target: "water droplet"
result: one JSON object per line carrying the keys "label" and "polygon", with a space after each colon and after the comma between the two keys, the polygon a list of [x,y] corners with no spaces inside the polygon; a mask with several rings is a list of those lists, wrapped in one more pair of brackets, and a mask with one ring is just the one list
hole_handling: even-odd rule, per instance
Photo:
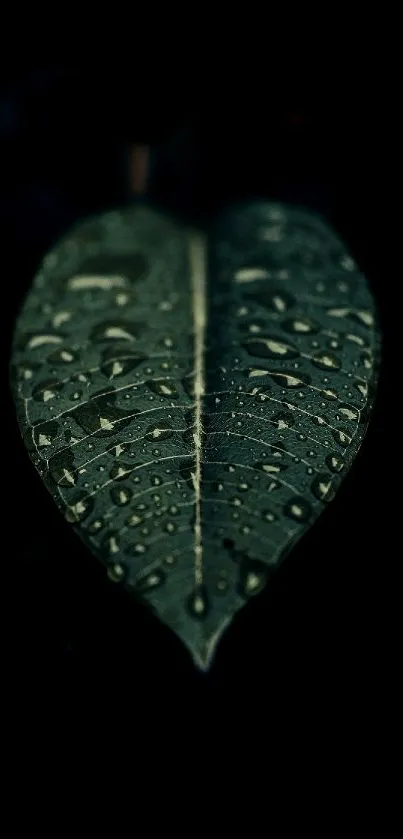
{"label": "water droplet", "polygon": [[92,534],[99,532],[99,530],[101,530],[105,523],[103,519],[95,519],[88,527],[88,532]]}
{"label": "water droplet", "polygon": [[331,317],[339,318],[343,318],[347,317],[350,313],[349,309],[344,307],[340,308],[334,307],[336,308],[331,308],[326,311],[326,314],[330,316]]}
{"label": "water droplet", "polygon": [[335,370],[333,371],[340,370],[341,366],[341,361],[331,354],[324,352],[319,353],[312,357],[312,363],[317,367],[321,369],[325,369],[330,371]]}
{"label": "water droplet", "polygon": [[272,422],[277,425],[278,430],[284,430],[282,429],[292,428],[295,422],[294,416],[291,411],[282,411],[273,415]]}
{"label": "water droplet", "polygon": [[49,356],[48,362],[52,364],[59,364],[64,365],[72,362],[77,360],[77,354],[71,350],[66,348],[58,350]]}
{"label": "water droplet", "polygon": [[74,452],[68,448],[52,456],[49,461],[49,472],[52,478],[57,485],[63,487],[71,487],[77,484],[78,478],[78,473],[74,466]]}
{"label": "water droplet", "polygon": [[129,503],[132,497],[132,489],[124,487],[113,487],[110,492],[111,498],[114,503],[119,506],[124,506]]}
{"label": "water droplet", "polygon": [[119,538],[119,532],[115,530],[116,531],[110,531],[105,534],[102,540],[101,547],[103,552],[108,556],[114,555],[119,553],[120,549]]}
{"label": "water droplet", "polygon": [[319,426],[322,427],[325,425],[327,425],[327,418],[325,417],[319,416],[315,415],[317,416],[312,417],[312,421],[314,424]]}
{"label": "water droplet", "polygon": [[92,330],[90,336],[90,341],[94,343],[116,341],[126,341],[131,342],[136,340],[144,329],[144,324],[136,323],[131,320],[126,320],[117,319],[115,320],[109,320],[95,326]]}
{"label": "water droplet", "polygon": [[118,563],[109,566],[107,570],[107,574],[110,580],[114,582],[121,582],[124,578],[125,574],[125,570],[123,566]]}
{"label": "water droplet", "polygon": [[57,392],[61,390],[62,384],[56,379],[47,379],[40,382],[35,386],[32,392],[32,396],[35,401],[47,403],[52,399],[56,399]]}
{"label": "water droplet", "polygon": [[351,314],[352,319],[365,326],[370,327],[374,326],[374,318],[372,312],[368,311],[360,310]]}
{"label": "water droplet", "polygon": [[326,389],[322,391],[322,396],[331,401],[333,400],[337,400],[338,399],[338,395],[336,391],[332,389]]}
{"label": "water droplet", "polygon": [[343,256],[340,260],[340,265],[346,270],[352,272],[355,268],[355,264],[353,259],[348,255],[343,255]]}
{"label": "water droplet", "polygon": [[125,375],[140,365],[148,357],[143,353],[132,353],[123,357],[116,357],[116,349],[110,348],[103,353],[104,362],[100,368],[101,372],[109,379],[113,379],[121,377]]}
{"label": "water droplet", "polygon": [[250,355],[262,358],[288,359],[298,357],[299,351],[295,347],[276,338],[261,337],[242,342],[242,345]]}
{"label": "water droplet", "polygon": [[294,371],[290,372],[280,372],[266,370],[266,374],[270,376],[275,383],[285,388],[300,388],[309,385],[311,380],[306,374],[297,376],[296,376]]}
{"label": "water droplet", "polygon": [[314,479],[311,485],[311,491],[318,500],[328,503],[335,497],[335,490],[332,484],[332,477],[325,473],[319,473]]}
{"label": "water droplet", "polygon": [[148,388],[158,395],[170,399],[177,398],[179,394],[172,380],[168,379],[162,380],[148,380],[146,384]]}
{"label": "water droplet", "polygon": [[161,586],[165,582],[166,576],[162,569],[158,569],[153,571],[146,576],[136,582],[135,587],[137,591],[146,593],[146,592],[157,588]]}
{"label": "water droplet", "polygon": [[130,527],[136,527],[140,525],[143,521],[143,518],[136,513],[133,513],[126,521],[126,525]]}
{"label": "water droplet", "polygon": [[335,441],[345,448],[349,445],[350,439],[348,435],[343,431],[338,429],[333,429],[332,432]]}
{"label": "water droplet", "polygon": [[165,528],[164,528],[168,533],[172,533],[176,531],[177,527],[177,525],[173,522],[168,522],[165,526]]}
{"label": "water droplet", "polygon": [[245,597],[250,597],[259,594],[265,586],[269,575],[269,569],[262,561],[245,558],[241,561],[239,589],[241,595]]}
{"label": "water droplet", "polygon": [[137,464],[126,464],[122,462],[113,466],[109,474],[111,479],[115,481],[119,481],[122,480],[133,471],[133,469]]}
{"label": "water droplet", "polygon": [[359,418],[359,413],[356,409],[351,406],[346,404],[340,405],[338,410],[342,417],[352,421],[357,421]]}
{"label": "water droplet", "polygon": [[303,497],[295,496],[286,503],[284,510],[285,515],[299,522],[305,522],[309,520],[312,511],[310,505]]}
{"label": "water droplet", "polygon": [[80,492],[75,495],[66,509],[65,514],[66,520],[72,523],[80,522],[86,519],[92,511],[94,506],[94,501],[92,497],[83,492]]}
{"label": "water droplet", "polygon": [[208,613],[209,605],[207,590],[205,586],[199,586],[189,597],[187,601],[187,608],[192,617],[201,620],[205,618]]}
{"label": "water droplet", "polygon": [[354,385],[357,390],[358,390],[363,397],[367,397],[368,393],[368,385],[365,381],[364,383],[355,383]]}
{"label": "water droplet", "polygon": [[[50,421],[46,423],[41,423],[38,429],[34,427],[29,429],[24,436],[25,444],[30,452],[34,449],[33,441],[34,440],[38,447],[43,447],[51,445],[53,441],[57,438],[59,431],[59,427],[57,421]],[[32,433],[33,435],[33,440],[32,439]]]}
{"label": "water droplet", "polygon": [[272,511],[268,510],[264,510],[263,512],[262,510],[262,516],[263,520],[268,522],[271,523],[275,521],[276,517]]}
{"label": "water droplet", "polygon": [[334,453],[330,453],[326,458],[326,463],[328,467],[332,472],[337,473],[343,469],[345,464],[343,459],[339,455]]}
{"label": "water droplet", "polygon": [[147,550],[146,546],[142,543],[137,543],[133,546],[132,550],[132,554],[133,553],[136,555],[143,555],[146,551]]}
{"label": "water droplet", "polygon": [[254,467],[262,471],[269,476],[275,475],[286,469],[287,467],[286,465],[277,461],[273,462],[268,462],[259,462],[254,464]]}
{"label": "water droplet", "polygon": [[282,324],[282,328],[286,331],[290,333],[296,333],[300,334],[315,333],[319,331],[320,327],[312,320],[306,317],[296,317],[289,319],[285,320]]}
{"label": "water droplet", "polygon": [[360,336],[353,334],[349,334],[345,335],[346,339],[362,347],[365,346],[365,342]]}

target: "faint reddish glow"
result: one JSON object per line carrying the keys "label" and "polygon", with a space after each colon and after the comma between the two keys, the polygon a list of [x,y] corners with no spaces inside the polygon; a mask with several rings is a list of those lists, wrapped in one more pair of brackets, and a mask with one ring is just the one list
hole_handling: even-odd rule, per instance
{"label": "faint reddish glow", "polygon": [[149,160],[149,147],[144,145],[135,145],[132,149],[130,155],[130,182],[133,193],[137,195],[144,194],[146,191],[148,178]]}

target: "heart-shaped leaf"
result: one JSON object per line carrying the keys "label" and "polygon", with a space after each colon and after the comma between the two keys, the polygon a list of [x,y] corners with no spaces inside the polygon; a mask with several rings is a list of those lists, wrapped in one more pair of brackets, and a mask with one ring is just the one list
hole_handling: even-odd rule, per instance
{"label": "heart-shaped leaf", "polygon": [[366,282],[335,233],[317,216],[301,209],[263,202],[230,210],[215,221],[207,232],[190,231],[144,206],[115,211],[80,224],[45,257],[18,320],[13,346],[12,383],[20,427],[32,460],[67,520],[106,566],[110,577],[146,600],[160,618],[180,636],[200,668],[208,668],[221,634],[244,603],[262,590],[276,566],[334,496],[360,445],[369,419],[377,373],[380,342],[371,295]]}

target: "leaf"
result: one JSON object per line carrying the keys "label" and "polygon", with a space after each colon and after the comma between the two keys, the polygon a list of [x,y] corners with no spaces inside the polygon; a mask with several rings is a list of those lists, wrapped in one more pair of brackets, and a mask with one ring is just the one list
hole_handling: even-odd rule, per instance
{"label": "leaf", "polygon": [[231,209],[213,223],[206,235],[186,229],[150,209],[137,207],[109,213],[80,224],[45,257],[16,324],[12,361],[12,384],[20,427],[31,458],[63,514],[106,567],[109,577],[148,602],[151,608],[186,644],[199,668],[208,669],[219,639],[237,611],[262,590],[280,561],[333,498],[362,442],[372,407],[378,367],[380,339],[369,287],[335,233],[318,217],[302,209],[264,203]]}

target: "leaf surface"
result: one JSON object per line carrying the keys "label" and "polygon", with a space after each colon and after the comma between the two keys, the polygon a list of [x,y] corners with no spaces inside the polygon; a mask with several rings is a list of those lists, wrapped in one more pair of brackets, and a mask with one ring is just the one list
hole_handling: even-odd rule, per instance
{"label": "leaf surface", "polygon": [[207,231],[190,231],[148,208],[135,207],[93,218],[78,225],[46,255],[16,323],[12,359],[12,386],[21,431],[31,458],[66,519],[106,567],[109,577],[148,602],[158,617],[182,638],[200,669],[208,669],[221,634],[244,603],[262,591],[274,570],[335,494],[362,442],[373,402],[378,368],[380,339],[372,297],[366,281],[336,234],[317,216],[303,209],[262,202],[232,209],[215,220]]}

